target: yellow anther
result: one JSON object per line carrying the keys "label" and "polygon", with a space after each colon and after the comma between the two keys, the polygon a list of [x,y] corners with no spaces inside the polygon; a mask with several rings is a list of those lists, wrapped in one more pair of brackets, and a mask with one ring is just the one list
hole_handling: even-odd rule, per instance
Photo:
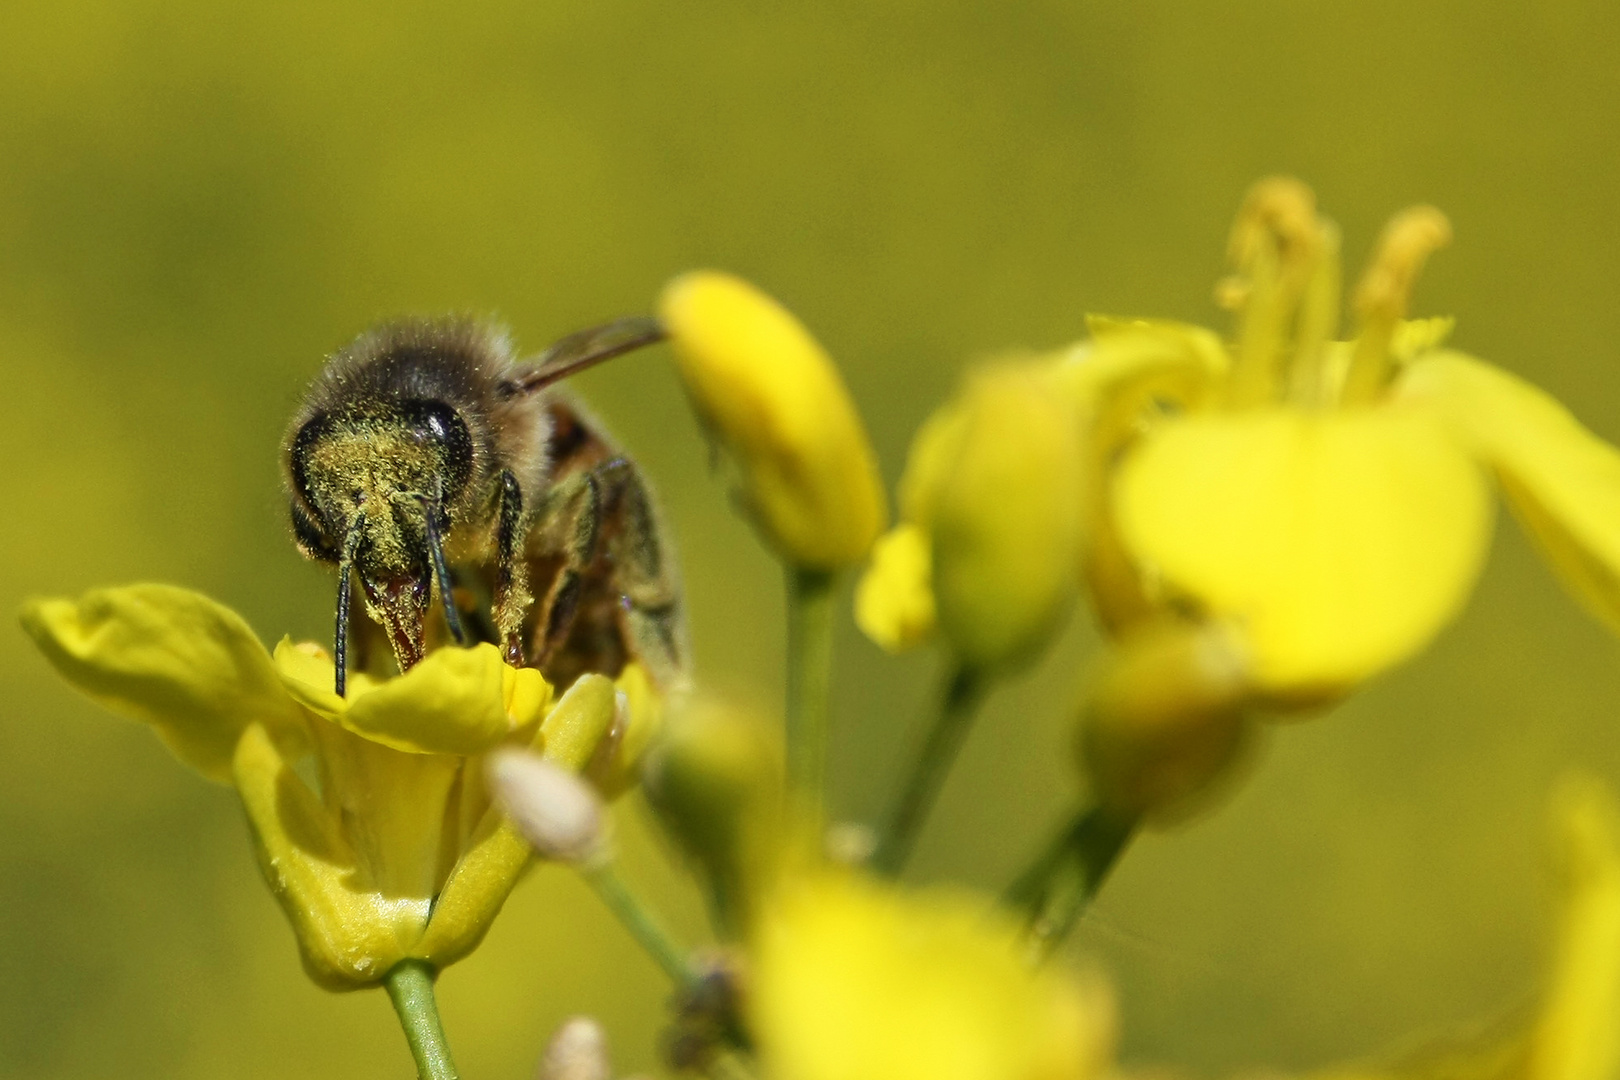
{"label": "yellow anther", "polygon": [[1416,278],[1430,254],[1449,243],[1453,232],[1445,215],[1432,206],[1419,205],[1400,212],[1386,226],[1374,256],[1355,293],[1355,308],[1362,325],[1340,400],[1347,404],[1363,404],[1375,398],[1387,379],[1391,356],[1391,345],[1400,320],[1405,317]]}
{"label": "yellow anther", "polygon": [[1368,325],[1387,322],[1391,326],[1406,315],[1411,292],[1417,276],[1429,255],[1450,242],[1453,231],[1444,213],[1431,206],[1419,205],[1400,212],[1386,226],[1373,259],[1357,288],[1355,303],[1358,316]]}
{"label": "yellow anther", "polygon": [[1275,252],[1284,266],[1308,265],[1317,247],[1320,231],[1313,191],[1306,185],[1293,177],[1269,177],[1258,182],[1250,189],[1235,221],[1229,241],[1228,258],[1241,273],[1266,252]]}

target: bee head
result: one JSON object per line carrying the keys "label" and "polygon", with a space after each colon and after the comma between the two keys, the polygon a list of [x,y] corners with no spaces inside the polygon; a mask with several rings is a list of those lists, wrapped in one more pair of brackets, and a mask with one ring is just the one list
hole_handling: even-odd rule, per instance
{"label": "bee head", "polygon": [[407,399],[371,409],[314,413],[297,428],[286,448],[293,525],[300,547],[310,558],[337,563],[340,571],[337,646],[341,687],[350,569],[360,577],[370,615],[386,628],[402,671],[415,663],[423,653],[423,623],[433,582],[437,576],[453,631],[457,629],[439,537],[452,526],[451,511],[471,482],[474,448],[468,426],[453,405],[437,400]]}

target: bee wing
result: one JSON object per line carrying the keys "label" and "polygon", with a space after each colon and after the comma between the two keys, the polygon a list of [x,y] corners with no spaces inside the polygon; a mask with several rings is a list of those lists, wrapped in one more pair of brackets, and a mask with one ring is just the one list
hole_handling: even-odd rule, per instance
{"label": "bee wing", "polygon": [[666,333],[657,319],[646,316],[632,316],[576,332],[560,339],[535,358],[527,367],[502,384],[502,390],[509,397],[533,392],[595,364],[664,339]]}

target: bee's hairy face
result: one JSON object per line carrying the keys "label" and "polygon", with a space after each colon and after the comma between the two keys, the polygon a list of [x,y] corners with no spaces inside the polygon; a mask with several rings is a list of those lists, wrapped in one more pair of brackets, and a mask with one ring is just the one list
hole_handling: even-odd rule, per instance
{"label": "bee's hairy face", "polygon": [[406,402],[386,412],[335,417],[321,413],[307,421],[295,437],[291,450],[292,481],[315,515],[333,550],[340,547],[359,514],[365,515],[354,556],[361,576],[374,582],[423,577],[429,571],[425,522],[430,507],[437,507],[441,521],[467,485],[472,465],[467,428],[451,407],[437,402]]}

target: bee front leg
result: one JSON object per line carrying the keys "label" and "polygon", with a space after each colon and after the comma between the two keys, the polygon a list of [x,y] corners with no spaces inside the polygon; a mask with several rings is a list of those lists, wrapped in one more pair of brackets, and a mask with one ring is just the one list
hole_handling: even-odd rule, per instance
{"label": "bee front leg", "polygon": [[545,549],[561,556],[561,565],[541,605],[535,633],[537,641],[535,664],[545,670],[572,631],[585,585],[585,573],[598,557],[600,532],[605,510],[603,488],[595,469],[572,477],[550,490],[538,519],[545,523],[540,541]]}
{"label": "bee front leg", "polygon": [[529,589],[525,547],[527,527],[521,488],[514,473],[504,469],[498,477],[497,569],[493,601],[494,617],[506,662],[515,666],[524,666],[523,624],[534,599]]}

